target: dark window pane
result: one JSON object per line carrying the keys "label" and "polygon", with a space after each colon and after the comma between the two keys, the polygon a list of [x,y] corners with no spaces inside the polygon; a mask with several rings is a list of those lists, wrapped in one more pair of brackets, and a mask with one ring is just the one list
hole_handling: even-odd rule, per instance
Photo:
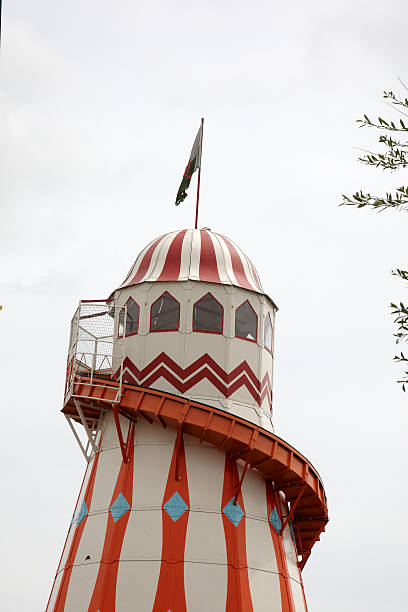
{"label": "dark window pane", "polygon": [[265,319],[264,341],[264,344],[265,348],[266,348],[272,352],[272,326],[270,317],[269,312]]}
{"label": "dark window pane", "polygon": [[[138,333],[139,315],[139,307],[137,303],[130,297],[126,305],[127,306],[126,323],[125,335],[128,335]],[[120,310],[119,317],[119,327],[118,334],[120,337],[123,333],[124,315],[124,308]]]}
{"label": "dark window pane", "polygon": [[165,292],[160,298],[153,303],[151,310],[151,330],[177,330],[179,327],[179,304],[169,293]]}
{"label": "dark window pane", "polygon": [[256,341],[257,337],[257,316],[255,312],[247,300],[237,309],[236,314],[236,336],[245,339],[249,340]]}
{"label": "dark window pane", "polygon": [[127,303],[126,328],[125,335],[134,334],[138,332],[139,316],[139,307],[137,303],[131,298],[130,298]]}
{"label": "dark window pane", "polygon": [[219,333],[222,333],[223,329],[223,307],[209,294],[200,299],[194,306],[194,315],[193,328],[197,331],[207,331]]}

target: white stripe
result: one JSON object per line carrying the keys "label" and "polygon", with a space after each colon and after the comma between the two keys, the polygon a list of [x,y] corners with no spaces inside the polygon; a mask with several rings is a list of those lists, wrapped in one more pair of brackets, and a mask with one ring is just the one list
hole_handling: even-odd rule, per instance
{"label": "white stripe", "polygon": [[[139,270],[142,261],[144,256],[148,250],[158,239],[156,238],[150,242],[141,252],[137,257],[128,274],[125,280],[120,287],[126,286],[128,281],[130,281],[135,277]],[[159,237],[160,238],[164,238],[166,235]]]}
{"label": "white stripe", "polygon": [[133,279],[136,274],[140,266],[142,260],[145,254],[150,247],[157,239],[156,237],[156,239],[151,241],[140,253],[131,267],[124,281],[120,287],[122,287],[126,286],[127,281]]}
{"label": "white stripe", "polygon": [[200,280],[199,273],[199,269],[201,254],[201,235],[200,230],[193,230],[191,250],[190,261],[190,269],[189,278],[193,280]]}
{"label": "white stripe", "polygon": [[302,587],[300,583],[294,580],[291,580],[291,586],[294,604],[295,606],[295,612],[306,612],[302,590]]}
{"label": "white stripe", "polygon": [[229,284],[229,279],[225,269],[223,252],[216,235],[211,232],[207,232],[207,233],[211,240],[214,247],[215,254],[217,266],[218,275],[222,284]]}
{"label": "white stripe", "polygon": [[224,274],[228,280],[223,282],[225,284],[229,284],[237,286],[240,286],[235,277],[232,266],[231,256],[229,251],[228,246],[221,235],[214,233],[214,235],[218,241],[223,255],[223,262]]}
{"label": "white stripe", "polygon": [[62,570],[56,577],[53,587],[53,589],[45,612],[52,612],[54,609],[55,604],[56,600],[64,573]]}
{"label": "white stripe", "polygon": [[[135,429],[135,440],[132,506],[120,555],[121,562],[118,568],[116,596],[116,610],[120,612],[129,612],[137,609],[143,611],[152,610],[154,603],[160,571],[162,551],[162,504],[168,478],[169,467],[171,463],[176,432],[168,428],[164,429],[139,422]],[[133,593],[137,594],[137,604],[132,596]]]}
{"label": "white stripe", "polygon": [[[266,498],[265,481],[262,475],[256,471],[248,471],[242,486],[242,492],[246,518],[246,547],[248,571],[248,576],[254,610],[261,612],[267,612],[271,610],[281,610],[282,603],[281,599],[278,564],[268,521],[267,502]],[[242,474],[242,466],[239,466],[239,473]]]}
{"label": "white stripe", "polygon": [[[78,548],[70,581],[64,610],[71,612],[88,609],[96,581],[103,550],[109,512],[109,506],[115,487],[122,460],[120,448],[108,448],[109,441],[117,437],[113,415],[109,414],[105,427],[102,448],[104,452],[100,453],[89,512]],[[86,560],[87,555],[91,556],[91,563],[87,565]]]}
{"label": "white stripe", "polygon": [[179,232],[172,232],[172,233],[165,235],[161,241],[159,242],[152,255],[152,258],[148,269],[145,275],[140,282],[149,281],[156,281],[160,275],[164,266],[164,265],[169,248],[174,238]]}
{"label": "white stripe", "polygon": [[185,281],[189,279],[192,242],[193,230],[187,230],[184,236],[182,245],[180,266],[180,270],[178,280],[181,281]]}
{"label": "white stripe", "polygon": [[[243,376],[257,394],[261,394],[265,386],[271,388],[267,383],[263,385],[260,393],[249,376],[246,371],[243,371],[238,374],[228,383],[214,371],[210,364],[205,363],[197,369],[192,372],[189,376],[182,378],[170,367],[162,361],[142,379],[140,379],[140,384],[142,385],[155,374],[156,371],[163,368],[176,378],[181,383],[188,383],[190,379],[194,377],[204,369],[208,369],[219,381],[223,385],[228,389],[237,379]],[[128,372],[135,380],[135,375],[125,367],[125,371]],[[209,382],[207,376],[204,379],[200,380],[198,384],[206,380]],[[241,390],[238,388],[237,392]]]}
{"label": "white stripe", "polygon": [[253,276],[255,279],[258,289],[261,293],[265,292],[263,290],[262,284],[260,280],[259,276],[255,267],[252,263],[253,262],[250,262],[253,270]]}
{"label": "white stripe", "polygon": [[[178,281],[195,280],[200,280],[201,242],[201,230],[186,230],[181,247],[180,267]],[[218,275],[221,283],[227,285],[242,286],[237,280],[234,275],[231,256],[228,245],[222,235],[207,231],[214,248]],[[161,236],[153,252],[145,275],[140,279],[139,283],[146,281],[154,282],[159,278],[164,269],[167,255],[172,242],[181,230]],[[232,241],[228,239],[236,250],[242,264],[245,276],[253,291],[260,293],[264,293],[257,271],[251,262],[239,247]],[[157,237],[147,245],[138,256],[125,279],[119,288],[129,286],[139,270],[143,259],[149,249],[157,241]]]}
{"label": "white stripe", "polygon": [[57,578],[54,584],[49,604],[47,607],[47,611],[52,611],[54,607],[55,601],[58,594],[62,578],[64,574],[63,570],[69,554],[74,536],[77,526],[77,521],[80,509],[84,500],[86,490],[89,482],[93,464],[95,460],[95,455],[88,465],[85,478],[82,485],[80,494],[78,498],[69,532],[57,572]]}
{"label": "white stripe", "polygon": [[[289,576],[296,581],[300,581],[299,570],[297,563],[296,552],[291,533],[290,527],[288,524],[283,533],[283,539],[287,565]],[[283,514],[287,515],[289,511],[285,503],[283,509]]]}
{"label": "white stripe", "polygon": [[250,284],[254,291],[258,291],[258,290],[254,281],[253,278],[252,272],[250,266],[246,257],[242,250],[234,243],[231,242],[235,247],[238,254],[241,260],[244,270],[245,275],[248,282]]}
{"label": "white stripe", "polygon": [[186,605],[188,610],[211,610],[211,612],[224,612],[227,593],[227,585],[228,573],[224,531],[221,510],[224,473],[224,455],[220,453],[214,448],[199,446],[196,442],[187,444],[185,448],[190,504],[190,513],[187,527],[184,568]]}

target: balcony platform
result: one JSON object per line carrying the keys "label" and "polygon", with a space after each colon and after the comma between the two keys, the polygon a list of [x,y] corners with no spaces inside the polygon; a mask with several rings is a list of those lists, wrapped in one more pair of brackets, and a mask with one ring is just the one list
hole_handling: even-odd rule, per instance
{"label": "balcony platform", "polygon": [[111,410],[133,422],[141,418],[152,424],[176,429],[179,436],[186,434],[197,438],[199,442],[210,444],[222,451],[230,453],[232,458],[245,463],[240,482],[236,484],[238,494],[247,469],[256,469],[267,479],[271,481],[275,489],[282,492],[289,503],[289,515],[282,518],[283,527],[292,520],[299,560],[299,568],[303,569],[313,546],[323,532],[328,521],[327,501],[322,482],[316,470],[304,456],[282,439],[254,424],[225,411],[175,395],[134,385],[116,382],[106,377],[76,376],[70,392],[66,397],[62,413],[81,423],[77,408],[79,401],[83,417],[91,429],[102,411]]}

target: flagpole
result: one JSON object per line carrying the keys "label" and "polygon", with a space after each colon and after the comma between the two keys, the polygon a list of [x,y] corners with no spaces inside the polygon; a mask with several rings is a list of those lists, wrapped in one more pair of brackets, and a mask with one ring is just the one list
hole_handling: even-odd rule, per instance
{"label": "flagpole", "polygon": [[200,164],[198,174],[197,192],[196,205],[195,225],[195,229],[197,229],[198,225],[198,215],[199,201],[200,189],[201,167],[202,148],[203,136],[203,132],[204,118],[201,118],[201,131],[200,152]]}

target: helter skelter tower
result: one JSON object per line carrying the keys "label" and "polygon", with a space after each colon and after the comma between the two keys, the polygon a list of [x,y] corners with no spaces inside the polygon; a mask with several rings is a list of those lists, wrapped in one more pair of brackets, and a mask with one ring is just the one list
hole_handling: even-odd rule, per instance
{"label": "helter skelter tower", "polygon": [[81,301],[72,321],[63,411],[77,439],[88,464],[47,607],[47,612],[134,612],[152,612],[298,612],[307,610],[301,571],[328,520],[326,498],[320,476],[305,457],[273,433],[272,416],[273,341],[276,306],[262,288],[258,275],[250,260],[231,240],[207,229],[175,231],[156,239],[141,251],[124,282],[107,300]]}

